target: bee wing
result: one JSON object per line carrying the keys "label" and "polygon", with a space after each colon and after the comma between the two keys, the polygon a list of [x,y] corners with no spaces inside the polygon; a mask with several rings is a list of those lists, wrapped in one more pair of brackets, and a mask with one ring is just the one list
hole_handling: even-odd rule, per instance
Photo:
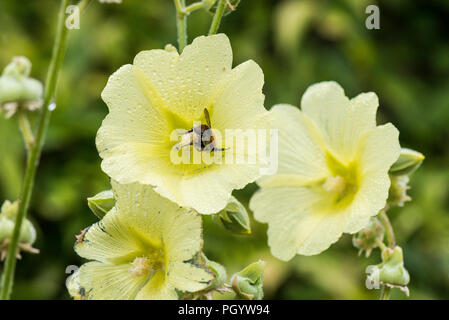
{"label": "bee wing", "polygon": [[204,110],[205,119],[208,126],[210,128],[212,127],[211,124],[209,113],[206,107]]}

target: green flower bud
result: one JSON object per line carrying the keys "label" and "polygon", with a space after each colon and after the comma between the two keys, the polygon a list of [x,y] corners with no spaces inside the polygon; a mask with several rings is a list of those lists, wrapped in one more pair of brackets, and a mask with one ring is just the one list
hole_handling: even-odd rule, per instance
{"label": "green flower bud", "polygon": [[226,292],[231,292],[226,283],[227,277],[227,273],[225,268],[220,264],[216,262],[210,260],[202,253],[197,259],[197,263],[205,267],[214,274],[214,280],[203,290],[186,294],[183,298],[196,300],[204,297],[209,300],[212,300],[212,294],[215,292],[223,293]]}
{"label": "green flower bud", "polygon": [[207,268],[208,268],[214,273],[215,277],[214,281],[204,290],[210,290],[214,289],[221,288],[223,287],[227,279],[227,273],[225,268],[220,264],[216,262],[210,260],[203,254],[202,253],[202,258],[203,262]]}
{"label": "green flower bud", "polygon": [[[18,201],[12,203],[6,199],[1,208],[0,217],[0,260],[4,260],[6,256],[7,250],[12,237],[15,224],[15,221],[18,209]],[[18,257],[20,257],[20,250],[25,251],[32,253],[39,253],[39,251],[31,246],[36,241],[36,231],[34,227],[31,222],[27,219],[25,219],[22,224],[19,237],[19,250]]]}
{"label": "green flower bud", "polygon": [[[227,0],[225,6],[224,12],[223,15],[225,16],[236,10],[236,9],[240,2],[240,0]],[[210,6],[208,10],[211,14],[215,14],[218,5],[217,1],[213,1],[216,3],[214,3]],[[204,2],[208,2],[209,5],[212,1],[206,1],[208,0],[202,2],[204,6]]]}
{"label": "green flower bud", "polygon": [[40,81],[28,77],[31,69],[31,64],[27,58],[23,57],[14,57],[11,63],[7,66],[5,68],[0,79],[0,106],[1,106],[8,111],[7,116],[8,118],[14,114],[18,107],[24,107],[30,110],[34,110],[41,106],[41,103],[43,91],[43,86]]}
{"label": "green flower bud", "polygon": [[403,254],[402,250],[398,245],[393,249],[389,248],[385,248],[382,252],[382,263],[380,267],[379,279],[382,283],[387,284],[394,286],[406,286],[410,280],[409,272],[405,269],[403,261]]}
{"label": "green flower bud", "polygon": [[18,201],[12,202],[11,202],[8,200],[6,200],[2,205],[0,211],[0,216],[3,216],[9,219],[14,220],[18,210]]}
{"label": "green flower bud", "polygon": [[13,232],[14,226],[14,222],[11,220],[3,216],[0,216],[0,243],[10,238]]}
{"label": "green flower bud", "polygon": [[412,199],[407,195],[407,191],[410,187],[408,186],[409,178],[407,175],[402,176],[398,176],[390,175],[391,185],[390,184],[389,194],[387,202],[389,206],[398,206],[403,207],[404,203]]}
{"label": "green flower bud", "polygon": [[363,229],[357,233],[353,236],[352,242],[355,247],[359,249],[359,256],[365,250],[365,256],[368,257],[370,256],[371,252],[374,248],[378,247],[378,242],[382,242],[384,237],[384,229],[382,225],[376,217],[372,217],[367,227]]}
{"label": "green flower bud", "polygon": [[21,229],[19,240],[20,243],[27,244],[32,244],[35,242],[36,238],[36,231],[34,227],[31,222],[27,219],[25,219],[22,224]]}
{"label": "green flower bud", "polygon": [[400,155],[397,161],[391,166],[389,173],[396,176],[409,175],[415,171],[421,164],[425,157],[424,155],[416,151],[402,147]]}
{"label": "green flower bud", "polygon": [[107,190],[99,193],[94,196],[87,199],[89,208],[90,208],[93,213],[100,219],[102,219],[106,214],[108,212],[114,207],[115,203],[115,201],[112,190]]}
{"label": "green flower bud", "polygon": [[26,57],[20,56],[15,56],[17,57],[13,57],[12,62],[5,67],[3,71],[2,76],[26,77],[30,76],[31,68],[31,63]]}
{"label": "green flower bud", "polygon": [[261,300],[263,297],[263,273],[266,265],[265,261],[260,260],[251,264],[241,271],[234,274],[231,278],[231,283],[232,287],[237,295],[242,299],[249,300]]}
{"label": "green flower bud", "polygon": [[212,216],[212,219],[221,226],[230,231],[239,234],[250,234],[251,232],[249,217],[246,209],[235,197],[231,197],[231,198],[226,206],[223,210]]}

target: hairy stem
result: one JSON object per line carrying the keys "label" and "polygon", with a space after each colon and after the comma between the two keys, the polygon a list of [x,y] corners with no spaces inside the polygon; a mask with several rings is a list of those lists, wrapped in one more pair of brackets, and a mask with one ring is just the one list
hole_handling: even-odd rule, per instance
{"label": "hairy stem", "polygon": [[29,152],[34,145],[35,144],[35,140],[26,112],[27,111],[22,109],[24,108],[19,108],[18,115],[18,117],[19,127],[22,133],[27,150]]}
{"label": "hairy stem", "polygon": [[186,14],[190,14],[192,12],[203,8],[203,3],[201,2],[197,2],[188,6],[184,9],[184,13]]}
{"label": "hairy stem", "polygon": [[219,0],[217,7],[217,9],[213,18],[213,20],[209,31],[209,35],[211,35],[216,34],[219,28],[221,20],[223,16],[226,3],[226,0]]}
{"label": "hairy stem", "polygon": [[379,300],[389,300],[390,295],[391,291],[391,288],[387,286],[383,286],[381,292],[381,294]]}
{"label": "hairy stem", "polygon": [[385,229],[386,233],[387,242],[389,247],[394,248],[396,245],[395,237],[393,229],[389,219],[385,211],[383,209],[379,215],[381,221]]}
{"label": "hairy stem", "polygon": [[[10,299],[13,285],[16,262],[16,257],[19,244],[19,240],[20,232],[23,221],[26,217],[32,193],[36,173],[51,115],[53,99],[54,98],[58,74],[61,67],[66,48],[68,30],[65,26],[65,10],[68,4],[68,0],[61,0],[60,10],[59,10],[56,34],[52,55],[45,83],[44,99],[43,106],[38,123],[37,131],[35,137],[35,142],[29,150],[28,154],[25,174],[19,200],[19,206],[12,237],[8,249],[7,256],[2,277],[2,284],[0,294],[0,299],[5,300]],[[88,0],[80,0],[80,7],[84,8]]]}
{"label": "hairy stem", "polygon": [[187,44],[188,40],[187,33],[187,15],[184,8],[185,4],[185,0],[174,0],[175,7],[177,12],[176,17],[177,32],[178,42],[179,52],[181,53]]}

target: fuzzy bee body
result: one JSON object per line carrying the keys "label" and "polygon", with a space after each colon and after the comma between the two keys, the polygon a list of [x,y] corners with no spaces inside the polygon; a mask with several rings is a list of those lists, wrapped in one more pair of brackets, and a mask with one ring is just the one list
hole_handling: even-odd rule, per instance
{"label": "fuzzy bee body", "polygon": [[198,125],[187,131],[182,134],[180,146],[178,146],[178,150],[184,147],[193,145],[196,150],[200,152],[203,151],[211,152],[216,151],[224,151],[224,148],[217,148],[215,142],[215,138],[212,132],[208,110],[204,109],[205,118],[208,125],[204,124]]}

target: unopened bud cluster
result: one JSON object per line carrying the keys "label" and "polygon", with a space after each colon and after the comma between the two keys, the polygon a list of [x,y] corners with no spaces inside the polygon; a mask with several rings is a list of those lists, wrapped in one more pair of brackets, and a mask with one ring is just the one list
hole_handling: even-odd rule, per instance
{"label": "unopened bud cluster", "polygon": [[11,117],[20,107],[31,111],[40,108],[42,104],[43,84],[39,81],[29,77],[31,70],[31,62],[25,57],[18,56],[13,58],[11,63],[6,66],[0,78],[0,110],[5,110],[7,118]]}
{"label": "unopened bud cluster", "polygon": [[[0,217],[0,256],[1,260],[5,259],[11,239],[13,234],[15,222],[16,217],[19,205],[17,201],[12,203],[6,199],[1,208]],[[39,251],[31,246],[36,241],[36,231],[33,225],[28,219],[24,219],[21,227],[19,239],[19,251],[17,254],[20,258],[20,250],[32,253],[39,253]]]}

